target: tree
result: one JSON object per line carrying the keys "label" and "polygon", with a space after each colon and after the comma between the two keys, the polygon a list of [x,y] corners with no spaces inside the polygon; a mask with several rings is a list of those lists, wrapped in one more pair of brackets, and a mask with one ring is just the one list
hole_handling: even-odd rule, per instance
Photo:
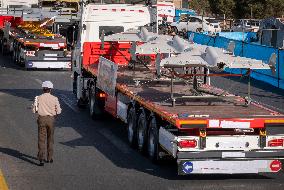
{"label": "tree", "polygon": [[235,8],[235,1],[233,0],[209,0],[210,7],[213,14],[214,13],[216,15],[223,15],[225,14],[227,18],[232,18],[234,16],[233,13],[233,12]]}
{"label": "tree", "polygon": [[221,15],[226,14],[226,18],[248,18],[252,17],[261,19],[273,16],[276,17],[282,17],[284,14],[284,0],[189,0],[189,4],[192,9],[196,10],[199,15],[203,14],[204,11],[206,15],[214,14],[217,15]]}
{"label": "tree", "polygon": [[190,7],[191,8],[195,10],[199,15],[200,15],[204,14],[202,13],[209,14],[211,13],[209,1],[207,0],[191,0],[189,5]]}

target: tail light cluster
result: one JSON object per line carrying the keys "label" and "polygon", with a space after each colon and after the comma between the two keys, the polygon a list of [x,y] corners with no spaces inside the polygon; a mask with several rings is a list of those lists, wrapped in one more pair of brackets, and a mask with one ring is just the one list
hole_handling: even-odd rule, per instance
{"label": "tail light cluster", "polygon": [[98,94],[99,98],[105,98],[106,96],[106,94],[102,92],[101,92]]}
{"label": "tail light cluster", "polygon": [[26,51],[26,56],[35,56],[35,51]]}
{"label": "tail light cluster", "polygon": [[268,143],[268,147],[283,147],[283,144],[284,140],[282,139],[271,139],[273,140],[269,140]]}
{"label": "tail light cluster", "polygon": [[181,148],[195,148],[197,145],[197,141],[193,139],[194,140],[182,140],[178,142],[178,146]]}

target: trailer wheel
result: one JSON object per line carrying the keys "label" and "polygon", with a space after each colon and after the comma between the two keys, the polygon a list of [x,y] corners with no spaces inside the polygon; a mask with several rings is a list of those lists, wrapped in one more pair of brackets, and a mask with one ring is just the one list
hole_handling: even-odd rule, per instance
{"label": "trailer wheel", "polygon": [[17,51],[18,50],[14,49],[13,54],[13,61],[16,65],[18,62],[18,58],[17,60],[18,54],[17,56]]}
{"label": "trailer wheel", "polygon": [[150,119],[149,126],[148,134],[147,145],[147,149],[148,155],[151,161],[155,163],[158,163],[160,159],[159,156],[159,132],[156,120],[154,116]]}
{"label": "trailer wheel", "polygon": [[4,56],[6,52],[5,44],[6,42],[5,38],[2,42],[1,54]]}
{"label": "trailer wheel", "polygon": [[146,151],[147,147],[147,121],[145,112],[142,108],[142,110],[140,114],[138,119],[137,130],[137,140],[138,150],[143,153],[144,152]]}
{"label": "trailer wheel", "polygon": [[90,87],[89,94],[89,113],[91,117],[95,120],[99,119],[99,117],[100,119],[103,113],[103,111],[100,106],[98,102],[97,96],[97,92],[96,87],[97,86],[93,85]]}
{"label": "trailer wheel", "polygon": [[86,108],[86,101],[81,98],[77,100],[77,107],[82,109]]}
{"label": "trailer wheel", "polygon": [[135,147],[137,143],[137,126],[136,115],[136,111],[134,107],[131,107],[128,113],[127,120],[128,121],[127,124],[127,131],[128,141],[131,147]]}

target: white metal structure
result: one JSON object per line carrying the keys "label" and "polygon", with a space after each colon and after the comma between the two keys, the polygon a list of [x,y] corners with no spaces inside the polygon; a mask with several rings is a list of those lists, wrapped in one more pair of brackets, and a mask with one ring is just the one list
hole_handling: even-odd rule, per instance
{"label": "white metal structure", "polygon": [[132,33],[123,33],[111,35],[106,38],[106,41],[126,41],[135,42],[133,41],[145,42],[145,43],[136,47],[136,54],[160,54],[164,53],[171,54],[175,54],[173,57],[166,58],[161,61],[161,66],[172,64],[172,65],[187,66],[202,66],[206,67],[210,69],[219,70],[223,70],[226,68],[253,69],[271,69],[275,70],[276,58],[276,54],[273,54],[267,64],[260,60],[236,56],[233,54],[235,46],[236,45],[232,42],[229,44],[227,49],[223,49],[215,47],[211,47],[192,43],[180,38],[179,36],[172,37],[164,35],[159,35],[152,33],[148,32],[146,28],[142,28],[141,31]]}

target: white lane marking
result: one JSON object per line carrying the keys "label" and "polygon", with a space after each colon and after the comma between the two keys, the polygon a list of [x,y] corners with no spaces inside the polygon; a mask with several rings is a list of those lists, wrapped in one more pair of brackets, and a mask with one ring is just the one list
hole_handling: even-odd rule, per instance
{"label": "white lane marking", "polygon": [[59,97],[65,104],[75,112],[78,113],[80,112],[79,108],[78,108],[74,102],[74,101],[71,100],[66,96],[62,94],[60,94]]}
{"label": "white lane marking", "polygon": [[39,79],[35,79],[36,82],[41,85],[43,82],[43,81]]}
{"label": "white lane marking", "polygon": [[122,152],[125,154],[129,154],[130,153],[130,149],[128,145],[121,140],[121,139],[117,137],[109,130],[105,128],[101,128],[97,131],[112,143],[112,144]]}

